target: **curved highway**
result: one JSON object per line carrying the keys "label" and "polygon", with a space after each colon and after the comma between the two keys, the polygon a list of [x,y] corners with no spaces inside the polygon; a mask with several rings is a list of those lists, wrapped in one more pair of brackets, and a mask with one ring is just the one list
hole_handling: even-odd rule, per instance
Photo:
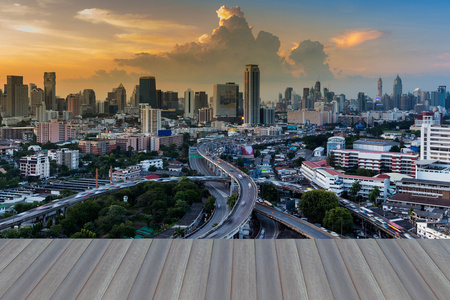
{"label": "curved highway", "polygon": [[240,195],[234,207],[228,217],[206,234],[203,235],[199,238],[215,238],[213,239],[229,238],[238,232],[240,226],[245,222],[252,212],[258,193],[256,185],[247,174],[242,172],[232,165],[224,161],[217,157],[210,154],[215,146],[213,143],[201,143],[197,149],[199,154],[212,164],[226,173],[237,181],[240,187]]}
{"label": "curved highway", "polygon": [[278,224],[279,223],[274,220],[261,214],[257,214],[257,217],[260,222],[260,231],[257,237],[255,238],[262,239],[277,239],[278,236],[280,232],[279,233],[279,228]]}
{"label": "curved highway", "polygon": [[[230,211],[228,205],[226,204],[227,198],[229,195],[229,190],[222,183],[214,182],[206,182],[205,185],[213,196],[216,198],[216,204],[215,208],[214,213],[208,222],[202,227],[190,235],[189,234],[189,238],[198,238],[213,229],[214,224],[218,224],[222,222],[228,215]],[[206,164],[206,160],[202,157],[198,155],[196,148],[190,148],[190,157],[189,161],[192,169],[197,170],[200,174],[215,176],[215,175],[211,170]]]}

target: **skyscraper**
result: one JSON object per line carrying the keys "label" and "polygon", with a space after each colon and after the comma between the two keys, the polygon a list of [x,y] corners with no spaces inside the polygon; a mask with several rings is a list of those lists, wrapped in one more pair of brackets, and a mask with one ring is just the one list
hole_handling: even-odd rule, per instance
{"label": "skyscraper", "polygon": [[6,115],[10,117],[19,116],[28,116],[28,86],[23,84],[23,76],[13,76],[9,75],[7,76],[6,93],[6,98],[4,110]]}
{"label": "skyscraper", "polygon": [[35,88],[30,92],[30,96],[31,102],[29,112],[31,115],[36,116],[36,112],[37,108],[41,106],[43,103],[45,106],[44,95],[44,91],[40,88]]}
{"label": "skyscraper", "polygon": [[378,80],[378,87],[376,100],[380,101],[382,97],[382,81],[381,76]]}
{"label": "skyscraper", "polygon": [[302,103],[301,109],[309,109],[308,102],[309,92],[309,88],[303,88],[303,92]]}
{"label": "skyscraper", "polygon": [[96,98],[95,91],[92,89],[84,89],[83,92],[83,104],[89,106],[91,112],[94,113],[96,112]]}
{"label": "skyscraper", "polygon": [[194,118],[195,116],[195,92],[190,89],[189,89],[185,91],[185,112],[184,116],[187,118]]}
{"label": "skyscraper", "polygon": [[233,82],[229,82],[225,84],[214,84],[213,89],[213,100],[212,104],[213,112],[213,117],[237,117],[238,115],[239,89],[239,85]]}
{"label": "skyscraper", "polygon": [[359,92],[358,95],[358,110],[359,112],[363,112],[366,111],[366,100],[365,96],[363,92]]}
{"label": "skyscraper", "polygon": [[120,110],[124,110],[126,106],[126,90],[123,85],[124,84],[120,83],[119,87],[113,90],[116,94],[116,104],[118,105],[118,109]]}
{"label": "skyscraper", "polygon": [[293,88],[291,87],[287,87],[285,91],[284,98],[284,100],[283,109],[287,110],[288,106],[291,105]]}
{"label": "skyscraper", "polygon": [[47,110],[56,110],[56,73],[54,72],[45,72],[44,75],[44,88],[45,102]]}
{"label": "skyscraper", "polygon": [[394,109],[395,107],[399,108],[400,106],[400,101],[402,93],[402,82],[398,74],[394,81],[393,90],[393,105]]}
{"label": "skyscraper", "polygon": [[141,132],[144,133],[152,133],[156,134],[161,128],[161,110],[159,109],[155,109],[151,108],[148,104],[140,104],[140,110]]}
{"label": "skyscraper", "polygon": [[195,92],[195,111],[198,115],[198,110],[202,108],[207,108],[208,106],[208,96],[205,91],[198,91],[200,92]]}
{"label": "skyscraper", "polygon": [[135,85],[134,89],[130,98],[130,106],[133,107],[139,107],[139,85]]}
{"label": "skyscraper", "polygon": [[321,97],[321,85],[320,81],[316,81],[314,88],[314,94],[315,100],[319,100]]}
{"label": "skyscraper", "polygon": [[244,80],[245,85],[244,104],[244,122],[250,124],[260,124],[260,71],[258,65],[247,65],[245,69]]}
{"label": "skyscraper", "polygon": [[156,91],[156,80],[154,76],[145,76],[140,78],[139,83],[139,103],[145,103],[149,104],[152,108],[160,108],[157,106]]}

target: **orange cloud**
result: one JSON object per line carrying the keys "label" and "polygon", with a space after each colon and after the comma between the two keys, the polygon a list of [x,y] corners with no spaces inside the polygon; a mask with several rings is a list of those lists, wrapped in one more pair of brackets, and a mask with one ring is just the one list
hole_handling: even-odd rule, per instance
{"label": "orange cloud", "polygon": [[371,40],[377,39],[382,37],[386,34],[378,30],[372,29],[364,29],[358,30],[348,31],[341,35],[336,37],[331,38],[332,41],[336,43],[337,47],[342,48],[348,48],[356,46],[365,42]]}
{"label": "orange cloud", "polygon": [[223,21],[228,19],[234,16],[241,17],[239,18],[244,18],[244,13],[241,11],[239,6],[231,7],[229,8],[224,5],[223,4],[216,12],[220,20],[219,23],[220,27],[224,25]]}

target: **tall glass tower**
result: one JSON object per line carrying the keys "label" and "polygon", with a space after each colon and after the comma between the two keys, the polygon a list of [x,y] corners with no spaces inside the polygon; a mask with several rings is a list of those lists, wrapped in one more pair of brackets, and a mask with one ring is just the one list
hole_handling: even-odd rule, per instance
{"label": "tall glass tower", "polygon": [[56,89],[56,73],[54,72],[45,72],[44,75],[44,96],[46,108],[48,110],[56,110],[56,93],[55,95]]}
{"label": "tall glass tower", "polygon": [[244,95],[244,123],[253,124],[260,124],[260,71],[258,65],[246,65],[244,77],[245,90]]}
{"label": "tall glass tower", "polygon": [[139,103],[145,103],[149,104],[152,108],[159,108],[161,107],[157,107],[156,90],[156,80],[154,76],[145,76],[140,78],[139,83]]}
{"label": "tall glass tower", "polygon": [[393,90],[393,98],[394,106],[392,107],[396,107],[399,108],[400,106],[400,101],[402,93],[402,81],[398,75],[397,76],[394,81]]}

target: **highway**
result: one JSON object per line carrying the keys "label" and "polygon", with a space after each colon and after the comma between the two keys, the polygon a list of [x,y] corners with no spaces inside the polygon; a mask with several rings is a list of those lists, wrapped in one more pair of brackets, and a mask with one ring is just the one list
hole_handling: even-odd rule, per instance
{"label": "highway", "polygon": [[[206,182],[205,185],[213,196],[216,197],[216,205],[214,213],[208,222],[202,227],[189,236],[189,238],[197,238],[205,234],[210,231],[215,223],[219,224],[227,217],[230,211],[228,205],[226,204],[227,198],[229,195],[229,190],[222,183],[210,182]],[[198,154],[197,149],[190,147],[190,156],[189,160],[191,168],[204,175],[209,175],[214,176],[214,174],[210,168],[206,164],[205,159]]]}
{"label": "highway", "polygon": [[213,238],[215,239],[228,238],[238,232],[240,226],[245,222],[252,212],[258,193],[257,186],[249,176],[242,172],[232,165],[211,154],[210,151],[214,151],[212,143],[201,143],[197,148],[198,153],[205,158],[211,163],[222,170],[237,181],[240,187],[240,195],[234,207],[226,219],[220,223],[209,232],[201,236],[201,238]]}
{"label": "highway", "polygon": [[280,233],[279,228],[278,222],[272,219],[261,214],[257,214],[257,217],[260,222],[260,229],[259,233],[256,238],[259,239],[276,239]]}
{"label": "highway", "polygon": [[309,238],[316,239],[332,239],[336,237],[327,232],[307,222],[295,217],[282,212],[270,207],[257,203],[256,203],[255,207],[255,211],[261,214],[279,222],[291,229],[304,235]]}

